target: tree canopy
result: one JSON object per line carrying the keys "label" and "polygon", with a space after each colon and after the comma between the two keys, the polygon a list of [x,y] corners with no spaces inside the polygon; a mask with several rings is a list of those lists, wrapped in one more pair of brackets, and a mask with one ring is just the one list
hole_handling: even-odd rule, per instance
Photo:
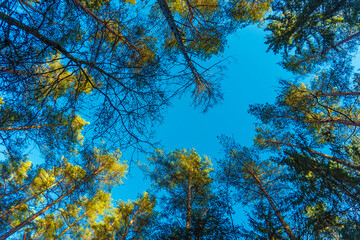
{"label": "tree canopy", "polygon": [[[5,0],[0,3],[0,140],[2,155],[0,162],[0,239],[258,239],[359,239],[360,170],[359,121],[359,72],[355,63],[360,39],[360,2],[355,0],[261,0],[257,1],[239,0],[123,0],[119,1],[107,0]],[[268,50],[281,56],[280,66],[292,73],[292,79],[282,79],[275,102],[251,105],[248,112],[257,118],[254,146],[240,146],[233,137],[219,136],[224,156],[212,163],[209,157],[199,155],[194,149],[166,151],[159,148],[153,133],[166,115],[167,108],[177,96],[191,96],[194,105],[204,111],[221,102],[221,59],[230,35],[252,23],[267,32],[266,41]],[[129,149],[143,150],[157,148],[146,160],[139,162],[152,185],[131,202],[112,198],[112,190],[124,181],[129,163],[120,159],[122,151]],[[241,207],[248,210],[248,223],[241,227],[231,217]],[[30,149],[35,149],[41,159],[34,159]],[[214,58],[219,60],[214,66],[208,63]]]}

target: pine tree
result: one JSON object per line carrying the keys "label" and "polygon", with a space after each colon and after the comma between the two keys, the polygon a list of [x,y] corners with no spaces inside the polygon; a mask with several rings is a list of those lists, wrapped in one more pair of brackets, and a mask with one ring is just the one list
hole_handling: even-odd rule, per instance
{"label": "pine tree", "polygon": [[[236,143],[232,138],[222,137],[220,140],[225,150],[226,158],[218,162],[221,167],[220,172],[220,178],[228,188],[234,189],[236,199],[245,205],[255,201],[255,207],[263,206],[266,201],[267,211],[271,210],[272,213],[276,218],[278,225],[281,225],[283,232],[291,239],[298,239],[294,232],[290,226],[289,221],[284,218],[284,205],[282,205],[281,198],[287,195],[286,190],[287,190],[283,185],[284,183],[278,179],[282,173],[281,167],[278,167],[270,161],[260,160],[258,155],[255,150],[242,147]],[[273,229],[271,227],[267,232],[260,229],[259,234],[272,234]]]}
{"label": "pine tree", "polygon": [[149,159],[150,163],[153,168],[149,171],[149,175],[153,182],[155,188],[159,191],[162,207],[160,213],[160,218],[153,239],[233,239],[237,229],[232,229],[228,218],[227,217],[226,204],[218,197],[213,189],[212,179],[210,175],[212,170],[210,160],[207,156],[202,158],[193,150],[176,150],[167,154],[162,150],[158,149]]}
{"label": "pine tree", "polygon": [[[115,185],[120,183],[123,176],[126,170],[126,165],[119,163],[119,153],[108,153],[104,151],[96,149],[93,152],[83,154],[83,166],[73,165],[63,158],[60,166],[50,169],[38,168],[33,175],[28,176],[25,172],[30,171],[30,165],[26,162],[17,174],[8,176],[9,181],[15,179],[17,186],[13,187],[16,191],[5,191],[2,198],[11,200],[4,207],[1,212],[1,219],[3,223],[3,227],[0,239],[5,239],[14,234],[22,234],[44,239],[56,237],[57,233],[61,234],[66,229],[60,230],[65,226],[61,216],[62,213],[61,208],[65,208],[77,203],[76,207],[73,208],[75,216],[79,212],[78,208],[82,208],[88,213],[87,217],[92,217],[93,221],[101,216],[102,209],[97,208],[109,204],[110,198],[110,194],[102,190],[106,187],[110,188]],[[25,179],[27,184],[23,185]],[[71,227],[71,223],[70,225],[65,228]],[[102,200],[103,204],[99,204]]]}
{"label": "pine tree", "polygon": [[353,44],[360,38],[359,25],[359,5],[357,1],[351,0],[343,0],[339,1],[327,0],[310,0],[302,1],[287,0],[283,1],[275,1],[272,5],[273,13],[268,17],[269,23],[266,29],[271,32],[267,37],[267,42],[269,45],[269,49],[277,53],[282,53],[284,58],[282,65],[289,70],[299,73],[305,73],[317,68],[320,65],[326,65],[327,61],[331,61],[334,57],[334,54],[338,58],[345,58],[350,53],[356,51],[356,44]]}

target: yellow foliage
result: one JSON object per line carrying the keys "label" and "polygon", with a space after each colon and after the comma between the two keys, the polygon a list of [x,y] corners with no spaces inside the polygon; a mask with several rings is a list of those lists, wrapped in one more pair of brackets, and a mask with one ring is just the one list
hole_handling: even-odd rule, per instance
{"label": "yellow foliage", "polygon": [[80,0],[82,3],[83,4],[92,11],[96,11],[100,10],[103,6],[104,5],[110,2],[110,0]]}
{"label": "yellow foliage", "polygon": [[319,201],[318,201],[315,206],[306,206],[306,216],[310,218],[316,216],[316,215],[318,212],[322,212],[326,211],[326,207],[324,203]]}
{"label": "yellow foliage", "polygon": [[300,83],[302,84],[299,86],[294,85],[290,87],[283,101],[284,104],[295,107],[300,106],[305,103],[303,102],[307,100],[308,100],[310,95],[310,92],[306,87],[304,83]]}
{"label": "yellow foliage", "polygon": [[75,115],[75,116],[72,120],[70,124],[71,124],[71,128],[74,132],[76,137],[76,139],[82,146],[82,144],[84,137],[85,136],[81,135],[81,131],[83,130],[84,126],[90,124],[90,123],[86,121],[78,115]]}
{"label": "yellow foliage", "polygon": [[40,168],[36,176],[33,180],[31,184],[31,190],[36,193],[39,192],[40,192],[48,188],[55,183],[56,179],[55,175],[51,171]]}
{"label": "yellow foliage", "polygon": [[23,182],[28,176],[27,174],[28,172],[31,168],[31,161],[27,161],[25,162],[21,161],[19,165],[14,166],[14,170],[13,168],[12,171],[10,175],[10,179],[8,180],[14,180],[16,184],[22,184]]}
{"label": "yellow foliage", "polygon": [[305,177],[308,178],[314,178],[314,175],[312,171],[309,171]]}
{"label": "yellow foliage", "polygon": [[63,172],[64,176],[71,180],[72,181],[77,181],[85,177],[86,173],[86,171],[82,168],[80,166],[71,164],[66,161],[64,165],[64,169]]}
{"label": "yellow foliage", "polygon": [[244,21],[259,22],[264,19],[267,12],[271,10],[271,4],[272,0],[249,1],[246,0],[233,0],[229,2],[232,6],[231,12],[234,19],[238,21]]}
{"label": "yellow foliage", "polygon": [[78,94],[82,93],[87,94],[91,93],[93,90],[93,85],[96,85],[92,77],[85,68],[78,72],[73,72],[69,71],[69,68],[62,63],[62,57],[60,53],[59,53],[46,60],[46,64],[40,67],[36,71],[40,77],[39,88],[41,92],[40,96],[39,101],[43,100],[44,97],[50,95],[55,101],[59,98],[64,96],[68,93],[73,94]]}
{"label": "yellow foliage", "polygon": [[190,15],[190,8],[195,9],[199,12],[203,13],[204,14],[210,14],[214,12],[218,7],[218,0],[189,0],[191,6],[188,5],[187,0],[171,0],[170,2],[169,0],[169,5],[172,12],[177,13],[182,17],[186,17]]}

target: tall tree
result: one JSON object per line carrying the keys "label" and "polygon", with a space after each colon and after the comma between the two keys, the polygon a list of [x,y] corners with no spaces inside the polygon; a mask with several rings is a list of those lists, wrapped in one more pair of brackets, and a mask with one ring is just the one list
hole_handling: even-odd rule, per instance
{"label": "tall tree", "polygon": [[210,174],[212,170],[210,160],[206,157],[202,158],[193,150],[188,151],[184,150],[176,150],[167,154],[162,150],[158,149],[149,159],[153,169],[150,170],[149,175],[153,182],[161,197],[163,206],[160,212],[160,225],[154,235],[154,239],[233,239],[237,229],[232,229],[226,213],[226,204],[218,198],[212,188],[212,181]]}
{"label": "tall tree", "polygon": [[[297,237],[289,225],[289,221],[285,219],[284,214],[281,210],[282,207],[276,199],[281,199],[281,196],[285,196],[284,193],[286,189],[281,181],[278,179],[281,174],[281,168],[274,165],[268,161],[260,161],[259,157],[252,149],[244,148],[234,142],[234,140],[223,136],[220,141],[225,149],[226,159],[219,161],[219,165],[221,166],[220,175],[222,181],[230,187],[235,189],[235,193],[238,200],[245,204],[255,201],[256,202],[260,201],[260,205],[262,205],[261,201],[265,201],[268,208],[277,219],[278,224],[282,227],[283,230],[290,239],[297,239]],[[270,234],[270,232],[266,232],[265,234]]]}
{"label": "tall tree", "polygon": [[280,93],[274,104],[257,104],[251,106],[249,112],[257,117],[262,122],[256,126],[257,135],[255,141],[257,147],[275,153],[274,161],[287,169],[282,175],[282,181],[293,189],[293,193],[283,201],[291,202],[298,229],[304,229],[298,233],[302,237],[312,239],[324,238],[345,239],[355,237],[359,220],[355,217],[358,213],[359,171],[360,167],[357,155],[358,143],[358,75],[354,70],[352,54],[358,49],[359,28],[357,20],[359,4],[355,1],[276,1],[273,6],[274,14],[269,18],[270,22],[267,29],[272,32],[268,37],[269,49],[283,54],[283,66],[289,70],[303,75],[292,81],[283,81]]}

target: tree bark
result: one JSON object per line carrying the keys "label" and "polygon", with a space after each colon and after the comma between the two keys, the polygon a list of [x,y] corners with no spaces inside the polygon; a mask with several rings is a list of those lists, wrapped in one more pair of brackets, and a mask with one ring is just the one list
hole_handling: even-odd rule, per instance
{"label": "tree bark", "polygon": [[312,120],[305,120],[300,118],[287,115],[286,114],[282,115],[275,115],[275,114],[271,116],[277,118],[286,118],[291,119],[295,121],[300,122],[312,124],[322,124],[329,123],[340,124],[349,126],[360,127],[360,121],[358,120],[353,120],[335,119],[330,119],[332,118],[321,120],[314,119]]}
{"label": "tree bark", "polygon": [[29,186],[29,184],[26,185],[22,187],[17,189],[5,194],[1,195],[0,198],[1,199],[7,196],[23,190]]}
{"label": "tree bark", "polygon": [[125,240],[127,235],[130,228],[136,220],[138,213],[140,218],[141,214],[140,212],[142,208],[142,206],[140,206],[138,210],[134,213],[130,221],[130,222],[126,228],[126,229],[123,235],[122,235],[120,240]]}
{"label": "tree bark", "polygon": [[54,187],[58,185],[58,184],[64,180],[65,179],[62,179],[57,182],[53,184],[47,188],[28,198],[19,203],[15,206],[4,212],[0,215],[0,219],[1,218],[11,212],[12,212],[20,207],[20,206],[33,199],[45,192],[45,191],[49,190]]}
{"label": "tree bark", "polygon": [[315,58],[321,55],[322,55],[330,50],[335,48],[345,43],[350,41],[355,38],[360,36],[360,31],[357,32],[338,42],[332,46],[325,49],[319,52],[314,55],[300,61],[296,63],[297,65],[307,61]]}
{"label": "tree bark", "polygon": [[55,240],[58,239],[64,234],[75,224],[83,218],[88,212],[87,210],[86,212],[85,212],[78,218],[65,229],[57,236],[54,238]]}
{"label": "tree bark", "polygon": [[322,93],[322,92],[314,94],[314,96],[321,96],[319,97],[324,96],[358,96],[360,95],[360,91],[355,91],[353,92],[336,92],[326,93]]}
{"label": "tree bark", "polygon": [[0,128],[0,131],[10,131],[23,130],[27,130],[43,128],[48,128],[60,126],[62,125],[58,124],[56,125],[44,125],[32,126],[16,127]]}

